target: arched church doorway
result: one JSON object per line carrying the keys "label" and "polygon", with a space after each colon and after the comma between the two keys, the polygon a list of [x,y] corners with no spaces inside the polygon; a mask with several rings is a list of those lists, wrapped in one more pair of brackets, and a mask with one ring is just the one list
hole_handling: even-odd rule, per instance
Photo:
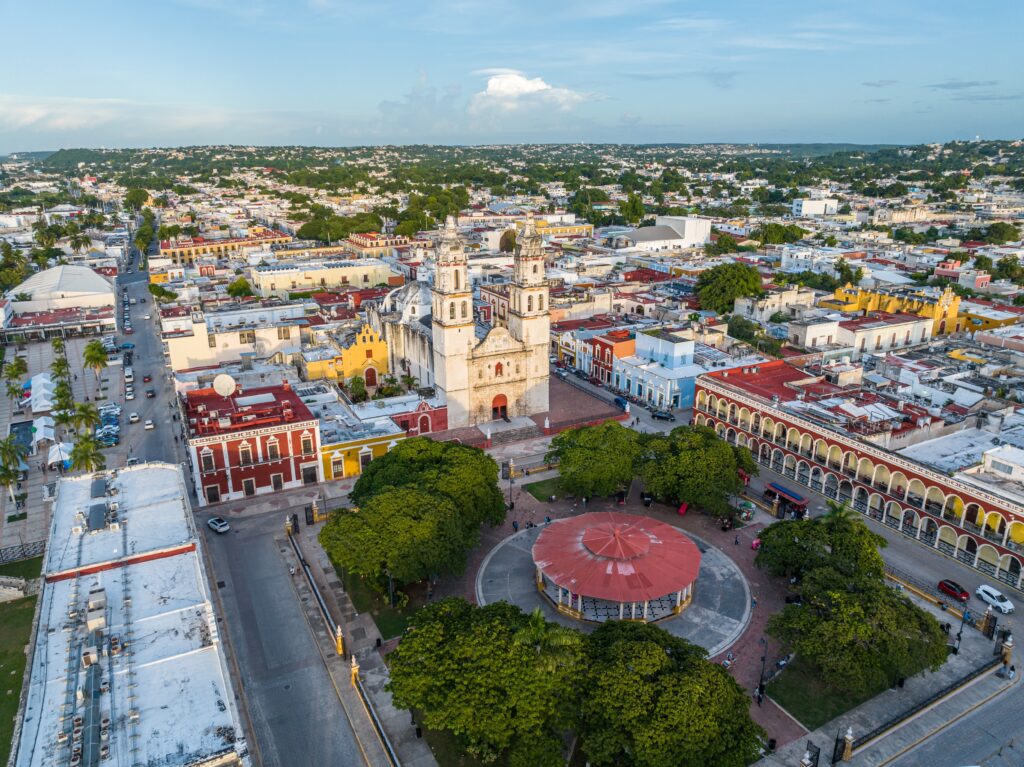
{"label": "arched church doorway", "polygon": [[507,409],[507,399],[504,394],[500,394],[495,396],[492,402],[492,420],[504,419],[508,418]]}
{"label": "arched church doorway", "polygon": [[368,367],[365,371],[365,385],[373,387],[373,386],[377,386],[377,371],[372,367]]}

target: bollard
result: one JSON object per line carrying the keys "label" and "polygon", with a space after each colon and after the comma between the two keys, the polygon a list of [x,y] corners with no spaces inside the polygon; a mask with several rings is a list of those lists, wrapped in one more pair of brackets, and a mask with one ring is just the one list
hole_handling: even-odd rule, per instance
{"label": "bollard", "polygon": [[343,634],[340,624],[336,626],[335,633],[336,651],[339,657],[345,658]]}
{"label": "bollard", "polygon": [[846,762],[851,760],[853,756],[853,738],[852,727],[848,727],[846,732],[844,735],[844,743],[843,748],[842,761]]}
{"label": "bollard", "polygon": [[353,687],[357,686],[359,670],[360,668],[355,656],[353,655],[351,659],[351,683]]}

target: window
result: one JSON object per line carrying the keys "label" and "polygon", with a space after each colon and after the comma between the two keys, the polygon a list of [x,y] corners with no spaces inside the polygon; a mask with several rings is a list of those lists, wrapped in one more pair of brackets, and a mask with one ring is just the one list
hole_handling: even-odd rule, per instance
{"label": "window", "polygon": [[882,344],[882,340],[880,336],[877,336],[875,342],[875,350],[880,349]]}
{"label": "window", "polygon": [[290,340],[290,327],[279,327],[277,330],[277,336],[279,340]]}
{"label": "window", "polygon": [[366,358],[368,359],[372,359],[373,355],[373,353],[372,349],[367,349],[366,352]]}
{"label": "window", "polygon": [[500,362],[496,364],[494,369],[496,377],[503,377],[503,366]]}
{"label": "window", "polygon": [[538,297],[538,309],[542,311],[544,310],[544,296],[542,295]]}
{"label": "window", "polygon": [[313,453],[313,440],[312,436],[308,435],[303,435],[301,442],[301,447],[303,455],[309,455]]}
{"label": "window", "polygon": [[280,454],[279,445],[276,439],[272,439],[267,442],[267,456],[269,460],[276,460],[280,459]]}
{"label": "window", "polygon": [[449,311],[450,319],[452,320],[456,319],[456,307],[453,302],[449,307]]}
{"label": "window", "polygon": [[1013,473],[1013,468],[1012,466],[993,459],[991,462],[991,468],[995,471],[1003,474],[1012,475]]}
{"label": "window", "polygon": [[216,340],[216,335],[211,333],[208,337],[208,344],[209,348],[216,348],[217,345]]}
{"label": "window", "polygon": [[532,270],[533,274],[538,274],[538,265],[536,264],[534,264]]}
{"label": "window", "polygon": [[459,290],[460,284],[460,279],[459,272],[456,270],[454,273],[454,286],[455,290]]}
{"label": "window", "polygon": [[239,447],[239,459],[242,466],[252,464],[252,451],[250,445],[244,444]]}
{"label": "window", "polygon": [[277,491],[283,489],[283,475],[279,473],[271,475],[271,482],[273,490]]}
{"label": "window", "polygon": [[246,331],[239,331],[239,344],[255,344],[255,332],[252,330],[248,330]]}
{"label": "window", "polygon": [[464,301],[461,306],[461,317],[465,320],[468,316],[468,303]]}
{"label": "window", "polygon": [[212,452],[213,451],[207,450],[201,454],[201,463],[203,472],[210,472],[215,470],[215,465]]}
{"label": "window", "polygon": [[245,496],[248,497],[254,496],[256,491],[255,484],[255,479],[249,478],[243,480],[243,491]]}
{"label": "window", "polygon": [[527,311],[532,313],[533,309],[533,297],[531,294],[529,297],[528,295],[527,306]]}
{"label": "window", "polygon": [[333,477],[336,479],[341,478],[345,476],[344,465],[344,459],[341,457],[337,457],[332,460],[331,466]]}
{"label": "window", "polygon": [[363,283],[368,283],[369,281],[369,276],[368,274],[364,274],[363,273],[362,278]]}
{"label": "window", "polygon": [[218,503],[220,500],[219,487],[216,485],[212,485],[204,488],[206,497],[208,503]]}

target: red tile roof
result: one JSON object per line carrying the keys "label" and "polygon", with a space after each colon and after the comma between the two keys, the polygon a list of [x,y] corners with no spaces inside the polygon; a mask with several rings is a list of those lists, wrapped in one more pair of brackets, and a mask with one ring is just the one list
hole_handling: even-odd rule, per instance
{"label": "red tile roof", "polygon": [[[239,390],[227,397],[222,397],[210,387],[187,392],[185,396],[185,409],[190,437],[204,437],[219,434],[232,434],[254,429],[313,420],[313,415],[291,387],[286,384]],[[251,403],[247,400],[262,395],[270,395],[266,402]]]}

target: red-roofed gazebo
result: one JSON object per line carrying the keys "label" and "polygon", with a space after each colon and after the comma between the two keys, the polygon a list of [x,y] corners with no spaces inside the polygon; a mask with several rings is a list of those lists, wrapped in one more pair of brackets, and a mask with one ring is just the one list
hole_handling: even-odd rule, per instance
{"label": "red-roofed gazebo", "polygon": [[560,611],[579,619],[601,622],[614,619],[657,620],[677,614],[692,600],[693,586],[700,568],[701,554],[694,542],[672,526],[650,518],[614,512],[592,512],[553,522],[541,532],[532,549],[538,588],[548,596]]}

